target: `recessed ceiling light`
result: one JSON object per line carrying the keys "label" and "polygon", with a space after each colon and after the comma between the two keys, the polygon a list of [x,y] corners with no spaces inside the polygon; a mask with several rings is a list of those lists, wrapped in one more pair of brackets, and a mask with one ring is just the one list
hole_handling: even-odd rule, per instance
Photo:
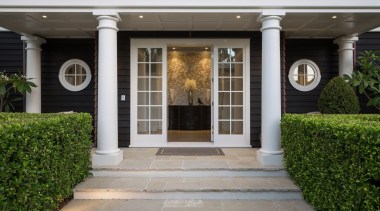
{"label": "recessed ceiling light", "polygon": [[236,18],[239,19],[242,17],[239,15],[237,15]]}
{"label": "recessed ceiling light", "polygon": [[46,15],[42,15],[42,18],[46,19],[48,17]]}
{"label": "recessed ceiling light", "polygon": [[205,47],[205,50],[208,50],[208,47]]}
{"label": "recessed ceiling light", "polygon": [[139,18],[142,19],[145,17],[142,15],[140,15]]}
{"label": "recessed ceiling light", "polygon": [[175,50],[177,48],[174,47],[171,49]]}
{"label": "recessed ceiling light", "polygon": [[332,15],[332,19],[336,19],[338,17],[334,15],[333,17]]}

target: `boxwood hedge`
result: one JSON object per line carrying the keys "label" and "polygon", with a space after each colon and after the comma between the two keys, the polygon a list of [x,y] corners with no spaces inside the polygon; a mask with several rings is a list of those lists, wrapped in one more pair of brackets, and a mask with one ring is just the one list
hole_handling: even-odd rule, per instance
{"label": "boxwood hedge", "polygon": [[56,209],[59,203],[65,198],[69,197],[72,193],[73,187],[89,175],[90,166],[91,136],[92,130],[91,115],[81,113],[67,114],[37,114],[15,113],[0,113],[0,210],[49,210]]}
{"label": "boxwood hedge", "polygon": [[301,189],[306,200],[317,210],[380,210],[380,115],[316,115],[284,114],[281,125],[282,135],[282,144],[284,149],[285,165],[290,176]]}

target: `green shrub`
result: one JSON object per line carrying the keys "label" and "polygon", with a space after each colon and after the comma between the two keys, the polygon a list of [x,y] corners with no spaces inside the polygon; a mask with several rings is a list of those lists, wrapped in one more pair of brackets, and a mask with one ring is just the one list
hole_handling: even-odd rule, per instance
{"label": "green shrub", "polygon": [[282,139],[286,168],[290,176],[301,189],[306,200],[317,210],[380,210],[380,115],[311,115],[287,114],[283,116],[281,125]]}
{"label": "green shrub", "polygon": [[341,77],[337,76],[330,80],[328,84],[324,88],[321,93],[318,103],[318,108],[321,113],[330,114],[356,114],[360,112],[360,107],[358,98],[353,90]]}
{"label": "green shrub", "polygon": [[90,165],[91,137],[92,128],[91,117],[89,114],[78,113],[70,114],[37,114],[15,113],[0,113],[0,210],[50,210],[55,209],[62,200],[72,195],[73,187],[89,175]]}

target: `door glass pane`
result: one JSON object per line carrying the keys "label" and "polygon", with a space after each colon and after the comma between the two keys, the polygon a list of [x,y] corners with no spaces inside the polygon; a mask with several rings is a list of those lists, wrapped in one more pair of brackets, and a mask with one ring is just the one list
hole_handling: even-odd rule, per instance
{"label": "door glass pane", "polygon": [[138,134],[149,134],[149,121],[139,121],[137,122],[138,126]]}
{"label": "door glass pane", "polygon": [[152,48],[151,51],[151,62],[162,62],[162,49],[160,48]]}
{"label": "door glass pane", "polygon": [[243,78],[232,78],[231,81],[232,82],[231,87],[231,91],[243,91]]}
{"label": "door glass pane", "polygon": [[159,106],[155,107],[151,107],[151,112],[150,119],[162,119],[162,106]]}
{"label": "door glass pane", "polygon": [[160,78],[151,78],[151,91],[161,91],[162,89],[162,79]]}
{"label": "door glass pane", "polygon": [[138,78],[138,91],[149,91],[149,78]]}
{"label": "door glass pane", "polygon": [[218,62],[230,62],[230,60],[229,49],[227,48],[219,48],[218,51]]}
{"label": "door glass pane", "polygon": [[149,119],[149,107],[147,106],[139,106],[138,109],[138,113],[137,118],[140,119]]}
{"label": "door glass pane", "polygon": [[232,121],[231,124],[231,134],[243,134],[243,121]]}
{"label": "door glass pane", "polygon": [[219,119],[230,119],[230,107],[219,107]]}
{"label": "door glass pane", "polygon": [[149,105],[149,92],[139,92],[138,95],[138,105]]}
{"label": "door glass pane", "polygon": [[243,64],[231,64],[231,76],[238,77],[243,77]]}
{"label": "door glass pane", "polygon": [[219,91],[230,91],[230,78],[219,78]]}
{"label": "door glass pane", "polygon": [[138,65],[138,76],[149,76],[149,63],[141,63],[139,64]]}
{"label": "door glass pane", "polygon": [[150,134],[162,134],[162,121],[151,121],[150,124]]}
{"label": "door glass pane", "polygon": [[219,121],[219,134],[230,134],[230,121]]}
{"label": "door glass pane", "polygon": [[230,105],[230,92],[219,92],[219,105]]}
{"label": "door glass pane", "polygon": [[243,49],[241,48],[232,48],[231,50],[230,48],[231,60],[233,62],[243,62]]}
{"label": "door glass pane", "polygon": [[243,107],[232,107],[231,110],[231,119],[239,120],[243,119]]}
{"label": "door glass pane", "polygon": [[231,76],[230,75],[230,64],[226,64],[223,63],[219,64],[219,69],[218,67],[219,71],[219,77]]}
{"label": "door glass pane", "polygon": [[150,49],[148,48],[139,48],[138,51],[138,62],[149,62]]}
{"label": "door glass pane", "polygon": [[151,100],[150,104],[153,105],[162,105],[162,92],[151,92]]}
{"label": "door glass pane", "polygon": [[151,64],[151,76],[162,76],[162,65],[161,63],[159,64]]}
{"label": "door glass pane", "polygon": [[231,96],[231,105],[243,105],[243,93],[241,92],[233,92]]}

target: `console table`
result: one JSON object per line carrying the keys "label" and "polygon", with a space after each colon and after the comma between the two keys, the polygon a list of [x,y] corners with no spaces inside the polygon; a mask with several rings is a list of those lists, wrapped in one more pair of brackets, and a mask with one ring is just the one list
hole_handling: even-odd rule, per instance
{"label": "console table", "polygon": [[175,105],[169,105],[169,130],[210,130],[211,126],[211,106],[195,106]]}

